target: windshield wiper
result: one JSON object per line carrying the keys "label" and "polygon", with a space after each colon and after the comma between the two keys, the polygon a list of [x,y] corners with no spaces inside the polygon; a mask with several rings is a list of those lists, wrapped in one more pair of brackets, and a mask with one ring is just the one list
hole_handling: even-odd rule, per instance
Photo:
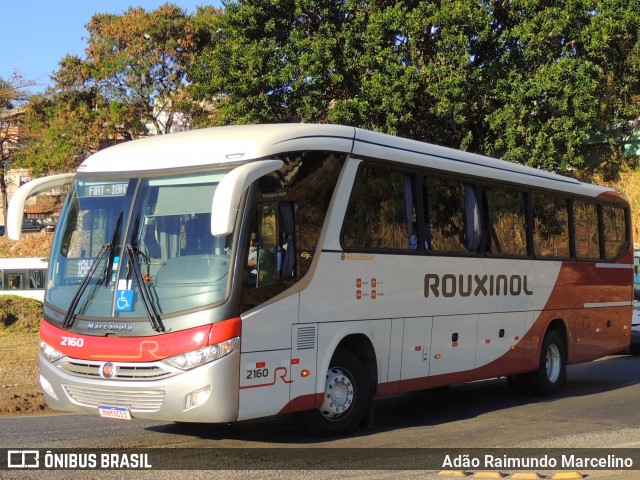
{"label": "windshield wiper", "polygon": [[110,244],[109,251],[109,258],[104,270],[103,279],[104,285],[108,286],[113,265],[115,258],[115,249],[118,238],[119,237],[122,224],[123,216],[123,212],[120,212],[113,235],[112,240]]}
{"label": "windshield wiper", "polygon": [[115,250],[122,224],[123,212],[120,212],[113,235],[111,242],[103,245],[98,252],[96,258],[73,297],[62,324],[62,328],[71,328],[75,319],[75,312],[82,297],[97,269],[105,253],[108,252],[109,254],[102,277],[98,280],[97,285],[108,285],[112,267],[115,256]]}
{"label": "windshield wiper", "polygon": [[133,244],[129,243],[125,245],[125,249],[128,255],[128,261],[135,278],[139,286],[140,295],[143,303],[147,311],[152,328],[157,332],[164,332],[165,328],[158,312],[151,298],[150,293],[140,269],[140,267]]}
{"label": "windshield wiper", "polygon": [[84,292],[88,286],[100,263],[104,255],[107,251],[112,249],[111,244],[107,243],[102,246],[98,252],[96,259],[91,266],[75,294],[65,315],[65,317],[62,323],[62,328],[70,328],[73,324],[75,311],[80,300]]}

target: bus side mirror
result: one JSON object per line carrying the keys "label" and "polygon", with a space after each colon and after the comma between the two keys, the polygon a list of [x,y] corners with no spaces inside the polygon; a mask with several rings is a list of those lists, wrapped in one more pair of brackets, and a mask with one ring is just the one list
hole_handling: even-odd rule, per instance
{"label": "bus side mirror", "polygon": [[225,236],[232,233],[235,226],[235,222],[241,199],[243,195],[254,181],[267,174],[279,169],[284,165],[284,161],[271,159],[254,162],[237,167],[230,172],[221,180],[214,193],[211,212],[211,234],[215,236]]}
{"label": "bus side mirror", "polygon": [[39,178],[31,181],[18,188],[11,198],[8,210],[7,227],[7,234],[10,239],[17,240],[20,238],[24,213],[24,208],[26,200],[30,197],[49,190],[71,184],[76,173],[68,173],[66,174],[60,174]]}

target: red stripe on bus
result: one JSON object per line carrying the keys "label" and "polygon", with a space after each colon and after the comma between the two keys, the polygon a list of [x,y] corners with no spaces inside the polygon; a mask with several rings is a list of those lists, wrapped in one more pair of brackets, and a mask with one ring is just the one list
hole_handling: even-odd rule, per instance
{"label": "red stripe on bus", "polygon": [[80,359],[108,361],[139,362],[155,361],[229,339],[240,335],[241,329],[241,321],[239,317],[190,329],[150,336],[138,337],[95,336],[80,334],[58,328],[45,320],[41,321],[40,338],[52,347],[70,357]]}

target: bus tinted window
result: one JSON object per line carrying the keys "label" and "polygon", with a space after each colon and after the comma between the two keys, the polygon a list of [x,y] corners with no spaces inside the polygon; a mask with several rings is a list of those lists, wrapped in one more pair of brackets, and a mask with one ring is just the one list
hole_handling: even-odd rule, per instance
{"label": "bus tinted window", "polygon": [[348,248],[405,249],[417,249],[415,224],[416,220],[415,203],[413,199],[412,177],[403,173],[367,167],[360,170],[353,187],[348,213],[346,218],[342,236],[343,245]]}
{"label": "bus tinted window", "polygon": [[477,251],[481,239],[479,211],[473,186],[455,180],[429,177],[423,185],[423,196],[426,200],[427,243],[431,251],[457,253]]}
{"label": "bus tinted window", "polygon": [[29,289],[44,289],[46,281],[46,270],[29,270]]}
{"label": "bus tinted window", "polygon": [[575,244],[576,258],[580,260],[596,260],[600,259],[600,247],[598,221],[598,212],[597,205],[578,200],[573,202],[573,210],[575,230]]}
{"label": "bus tinted window", "polygon": [[569,257],[570,253],[569,238],[569,229],[567,205],[566,199],[551,196],[538,192],[532,195],[532,205],[534,225],[534,252],[536,257],[563,258]]}
{"label": "bus tinted window", "polygon": [[500,187],[491,187],[484,190],[485,196],[487,213],[486,217],[488,238],[487,245],[487,255],[527,256],[526,209],[524,192]]}
{"label": "bus tinted window", "polygon": [[623,209],[618,207],[605,205],[602,209],[604,229],[605,247],[605,257],[607,261],[614,261],[627,251],[629,245],[627,240],[626,215]]}

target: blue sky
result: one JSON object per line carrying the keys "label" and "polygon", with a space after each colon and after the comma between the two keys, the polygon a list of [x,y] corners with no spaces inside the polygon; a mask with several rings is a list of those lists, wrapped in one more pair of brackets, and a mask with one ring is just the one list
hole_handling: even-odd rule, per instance
{"label": "blue sky", "polygon": [[[58,69],[58,62],[67,54],[74,54],[84,58],[84,51],[88,34],[85,27],[94,13],[122,13],[132,6],[153,10],[168,1],[144,0],[68,0],[63,1],[47,0],[10,0],[2,3],[2,24],[0,28],[0,78],[9,79],[15,70],[19,70],[27,80],[34,80],[39,84],[33,91],[43,91],[49,84],[51,74]],[[181,1],[170,1],[190,13],[196,12],[196,6],[205,5],[221,6],[220,0],[195,0]]]}

